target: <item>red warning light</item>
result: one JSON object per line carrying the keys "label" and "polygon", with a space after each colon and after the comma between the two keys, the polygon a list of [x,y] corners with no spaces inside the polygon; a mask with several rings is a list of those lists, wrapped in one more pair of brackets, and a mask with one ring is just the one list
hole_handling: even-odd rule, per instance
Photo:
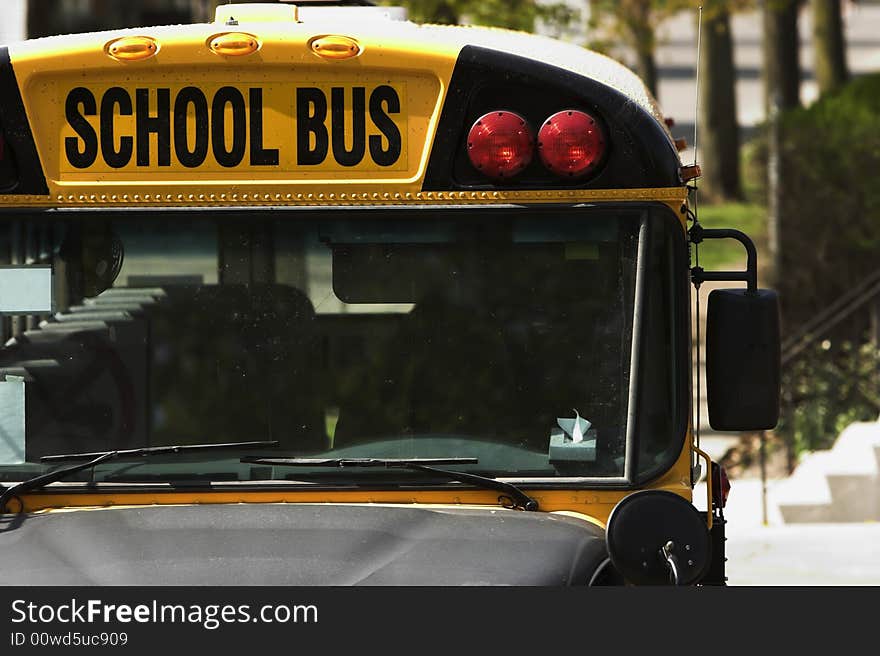
{"label": "red warning light", "polygon": [[473,166],[487,176],[494,179],[504,179],[515,175],[527,167],[532,160],[534,149],[534,138],[532,130],[524,118],[516,113],[507,111],[494,111],[484,115],[475,122],[468,135],[468,155]]}
{"label": "red warning light", "polygon": [[578,177],[583,176],[595,170],[605,154],[606,144],[604,133],[595,118],[584,112],[573,110],[564,110],[553,115],[545,121],[538,133],[538,147],[541,159],[546,168],[561,177]]}

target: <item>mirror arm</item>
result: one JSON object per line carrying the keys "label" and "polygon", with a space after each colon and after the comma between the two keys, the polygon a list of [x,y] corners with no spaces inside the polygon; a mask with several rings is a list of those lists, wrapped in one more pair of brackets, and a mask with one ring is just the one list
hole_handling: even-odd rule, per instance
{"label": "mirror arm", "polygon": [[697,266],[691,268],[691,276],[693,284],[698,288],[704,281],[741,281],[746,282],[749,291],[757,291],[757,253],[753,242],[744,232],[734,229],[714,229],[704,228],[696,222],[688,231],[690,242],[698,244],[707,239],[723,239],[728,238],[738,240],[744,247],[747,254],[747,265],[745,271],[714,271],[708,272]]}
{"label": "mirror arm", "polygon": [[668,541],[661,547],[659,555],[666,565],[671,584],[675,586],[680,586],[680,578],[679,573],[680,567],[679,560],[675,552],[675,546],[672,541]]}

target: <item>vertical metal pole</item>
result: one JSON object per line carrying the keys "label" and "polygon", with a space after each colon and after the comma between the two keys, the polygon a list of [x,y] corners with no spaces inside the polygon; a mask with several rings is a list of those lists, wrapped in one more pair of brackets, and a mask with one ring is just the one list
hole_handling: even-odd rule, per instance
{"label": "vertical metal pole", "polygon": [[[30,265],[34,264],[38,261],[39,253],[39,234],[40,226],[36,225],[33,220],[29,220],[24,228],[25,232],[24,236],[25,244],[25,264]],[[27,315],[25,319],[25,325],[27,330],[33,330],[39,327],[39,319],[37,315]]]}
{"label": "vertical metal pole", "polygon": [[777,286],[779,278],[780,262],[781,180],[780,164],[781,146],[780,140],[779,109],[780,98],[778,89],[772,93],[770,109],[770,140],[768,156],[767,176],[768,188],[768,223],[767,227],[768,247],[771,261],[770,266],[770,286]]}
{"label": "vertical metal pole", "polygon": [[[772,287],[778,285],[781,268],[780,237],[781,203],[781,170],[780,162],[781,154],[780,121],[779,116],[781,101],[779,84],[770,91],[770,138],[767,173],[768,191],[768,248],[771,260],[770,267],[770,283]],[[761,498],[762,510],[762,526],[768,526],[766,455],[766,431],[760,431]]]}
{"label": "vertical metal pole", "polygon": [[[0,252],[0,264],[11,264],[12,248],[11,238],[12,234],[11,222],[7,221],[3,221],[0,225],[0,229],[4,233],[0,242],[6,247],[5,251]],[[11,327],[11,317],[4,315],[0,315],[0,329],[2,329],[2,343],[5,343],[12,336]]]}
{"label": "vertical metal pole", "polygon": [[[874,361],[878,361],[878,353],[880,353],[880,295],[873,298],[869,304],[870,320],[870,335],[872,354]],[[871,389],[880,397],[880,362],[878,362],[878,368],[873,371],[873,379],[868,387]]]}
{"label": "vertical metal pole", "polygon": [[880,349],[880,296],[874,298],[870,304],[870,337],[872,345],[875,349]]}
{"label": "vertical metal pole", "polygon": [[760,431],[760,461],[762,498],[762,526],[768,526],[767,495],[766,455],[766,431]]}
{"label": "vertical metal pole", "polygon": [[[23,221],[17,218],[12,221],[11,228],[10,251],[10,263],[14,265],[19,265],[24,264],[23,252],[24,250]],[[20,315],[15,315],[11,317],[11,331],[13,337],[21,335],[25,329],[25,317]]]}

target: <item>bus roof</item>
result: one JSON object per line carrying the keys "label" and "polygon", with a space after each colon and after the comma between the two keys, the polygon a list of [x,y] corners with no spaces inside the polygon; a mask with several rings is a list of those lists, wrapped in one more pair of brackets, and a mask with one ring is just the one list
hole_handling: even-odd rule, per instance
{"label": "bus roof", "polygon": [[[629,68],[608,56],[572,43],[540,35],[507,29],[481,26],[422,24],[401,20],[381,11],[383,7],[313,7],[302,9],[300,13],[307,20],[293,21],[249,22],[238,17],[237,28],[280,38],[301,35],[312,36],[317,33],[343,33],[363,41],[364,48],[418,44],[420,49],[448,54],[455,53],[466,45],[480,46],[541,61],[599,81],[623,93],[648,111],[663,124],[663,115],[657,102],[641,79]],[[142,27],[79,34],[51,36],[17,43],[10,48],[13,57],[39,57],[41,53],[50,56],[59,50],[69,50],[77,45],[86,46],[129,35],[150,33],[162,37],[169,33],[183,39],[189,38],[201,43],[206,32],[216,32],[218,22],[183,25]],[[233,8],[244,11],[248,5],[220,5],[217,12]]]}
{"label": "bus roof", "polygon": [[[243,196],[251,201],[290,200],[293,189],[342,187],[373,194],[392,187],[400,194],[433,190],[494,188],[479,184],[449,185],[456,154],[447,152],[440,178],[430,172],[439,152],[464,138],[460,133],[438,145],[433,142],[450,120],[474,122],[466,111],[445,119],[455,102],[465,102],[449,96],[465,69],[465,53],[496,57],[495,64],[481,64],[483,79],[493,78],[497,62],[510,73],[534,64],[530,80],[541,82],[547,72],[566,74],[553,80],[562,103],[589,99],[589,93],[615,97],[604,109],[626,132],[625,152],[632,156],[646,140],[637,165],[618,162],[618,175],[606,175],[604,181],[579,186],[583,189],[682,187],[678,154],[657,103],[638,76],[617,61],[574,44],[532,34],[494,28],[417,24],[358,7],[303,11],[299,18],[249,21],[243,4],[242,11],[234,20],[199,24],[147,27],[48,37],[15,43],[0,49],[0,67],[9,68],[0,81],[21,97],[21,130],[9,129],[14,109],[0,110],[7,143],[23,158],[30,138],[33,165],[42,169],[46,182],[20,185],[16,194],[51,195],[53,203],[100,199],[115,183],[120,189],[159,180],[183,193],[162,195],[180,202],[213,199],[217,184],[241,190],[248,186],[274,192]],[[160,170],[134,169],[134,156],[121,165],[99,158],[106,146],[96,142],[106,134],[97,117],[106,101],[123,116],[110,117],[111,154],[119,147],[120,134],[133,134],[136,95],[149,87],[144,113],[154,113],[163,91],[171,94],[171,105],[182,88],[201,87],[210,110],[212,94],[232,83],[265,107],[266,139],[287,139],[287,134],[272,122],[296,112],[278,89],[289,81],[323,88],[328,102],[333,85],[365,85],[368,92],[386,83],[408,96],[397,167],[377,161],[364,166],[334,165],[331,157],[306,171],[284,157],[297,147],[281,148],[277,171],[230,165],[216,158],[212,174],[205,165],[190,169],[171,158],[170,164],[159,158]],[[330,35],[357,43],[357,55],[347,60],[316,57],[314,42]],[[95,134],[98,162],[76,163],[64,158],[64,145],[87,133]],[[119,59],[109,49],[125,37],[145,37],[156,46],[148,56],[138,61]],[[243,57],[212,50],[214,40],[223,35],[244,35],[258,45]],[[509,85],[500,100],[514,107],[544,94],[532,88],[519,89],[513,75],[503,74]],[[641,170],[641,177],[626,179],[628,169]],[[470,95],[483,83],[471,77]],[[352,136],[347,134],[340,142],[344,152]],[[140,165],[142,143],[134,144]],[[534,115],[538,125],[550,114]],[[227,15],[236,5],[222,5]],[[70,123],[72,111],[82,121]],[[156,200],[155,191],[145,196]],[[531,188],[542,188],[539,180]],[[247,139],[253,149],[252,133]]]}

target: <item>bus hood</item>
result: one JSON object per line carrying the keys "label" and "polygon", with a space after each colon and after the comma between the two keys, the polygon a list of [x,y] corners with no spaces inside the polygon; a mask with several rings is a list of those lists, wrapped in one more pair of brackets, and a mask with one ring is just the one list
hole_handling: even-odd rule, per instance
{"label": "bus hood", "polygon": [[586,585],[606,555],[604,533],[600,527],[573,517],[501,509],[319,504],[219,504],[194,506],[147,506],[44,513],[4,518],[0,526],[0,579],[7,585],[383,585]]}

